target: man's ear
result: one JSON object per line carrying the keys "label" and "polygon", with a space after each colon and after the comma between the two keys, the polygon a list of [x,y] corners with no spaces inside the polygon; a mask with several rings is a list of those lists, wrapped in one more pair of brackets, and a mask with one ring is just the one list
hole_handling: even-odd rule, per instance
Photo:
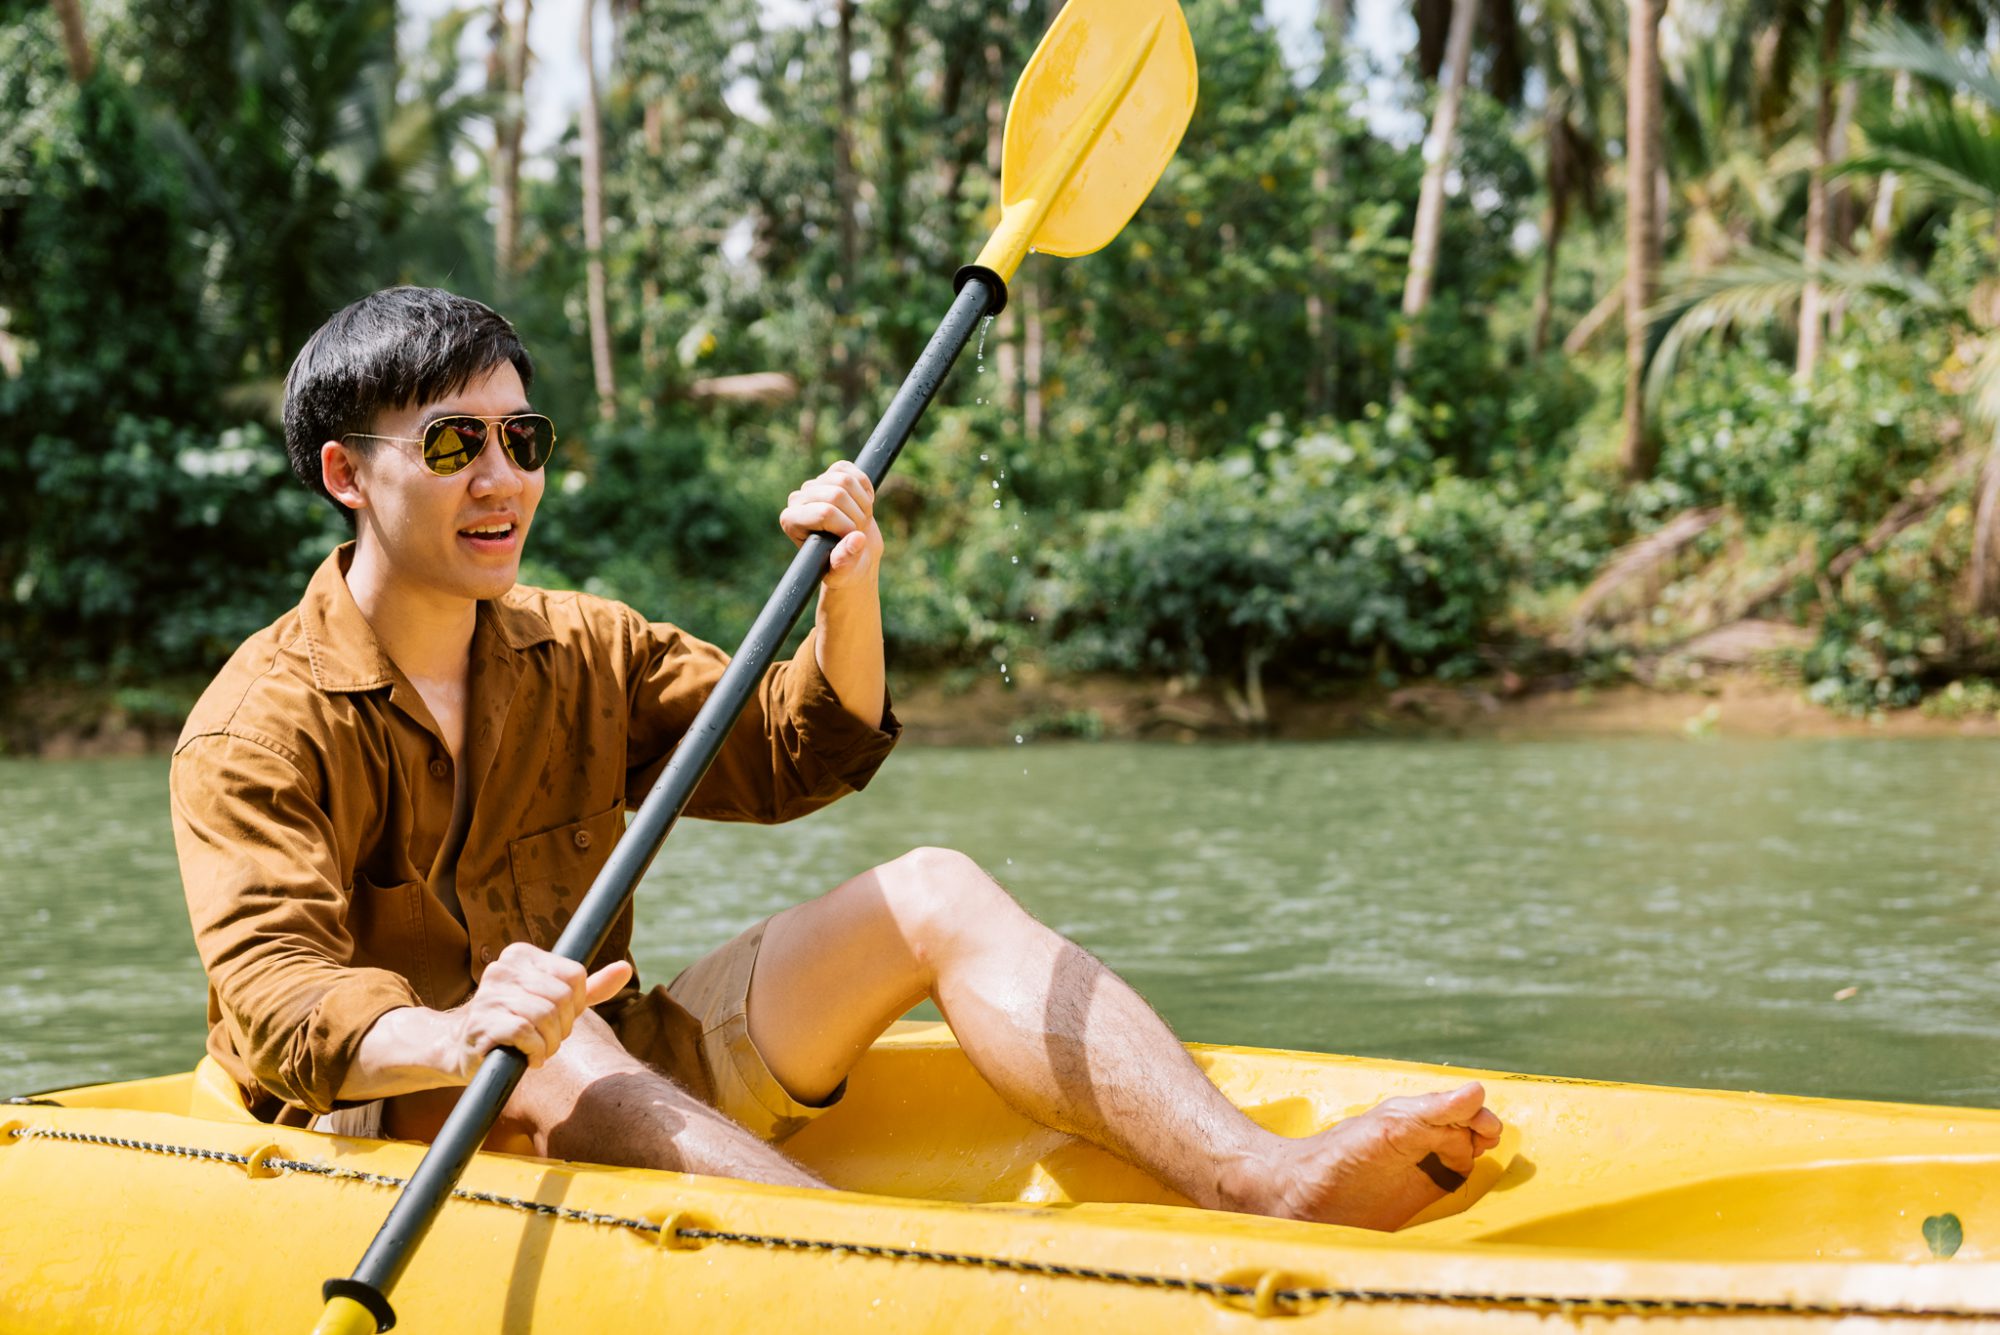
{"label": "man's ear", "polygon": [[323,443],[321,454],[322,480],[327,492],[335,499],[352,510],[365,509],[368,503],[361,483],[358,457],[353,449],[337,441],[330,440]]}

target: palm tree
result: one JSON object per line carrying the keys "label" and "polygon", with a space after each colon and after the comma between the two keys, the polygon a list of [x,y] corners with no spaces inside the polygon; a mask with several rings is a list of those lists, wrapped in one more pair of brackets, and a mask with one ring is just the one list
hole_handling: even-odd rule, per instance
{"label": "palm tree", "polygon": [[290,25],[280,7],[254,3],[231,6],[228,28],[216,37],[228,46],[226,68],[235,85],[216,100],[215,120],[194,133],[171,105],[154,108],[157,131],[186,167],[192,218],[218,280],[208,286],[210,301],[233,303],[234,311],[214,321],[240,342],[227,359],[253,374],[278,372],[327,314],[373,286],[400,280],[409,261],[410,228],[418,224],[452,250],[424,267],[443,270],[462,262],[463,210],[446,188],[454,179],[451,155],[491,108],[486,93],[458,90],[455,44],[469,12],[464,10],[434,24],[428,49],[413,77],[420,95],[398,99],[393,0],[354,0],[308,31]]}
{"label": "palm tree", "polygon": [[509,22],[507,0],[496,0],[493,21],[494,33],[493,60],[489,67],[489,85],[496,102],[491,174],[495,210],[494,261],[496,286],[504,292],[517,266],[521,151],[525,120],[523,98],[529,54],[528,32],[534,0],[521,0],[519,20]]}
{"label": "palm tree", "polygon": [[1656,189],[1660,147],[1661,81],[1658,36],[1666,0],[1629,0],[1627,143],[1627,246],[1626,298],[1627,376],[1621,468],[1627,480],[1638,481],[1650,477],[1657,460],[1657,445],[1645,410],[1644,393],[1649,331],[1647,317],[1653,298],[1661,248]]}
{"label": "palm tree", "polygon": [[[1926,86],[1931,96],[1905,113],[1862,111],[1860,118],[1870,149],[1838,166],[1840,175],[1897,173],[1902,189],[1949,203],[2000,213],[2000,71],[1969,59],[1934,34],[1894,19],[1861,33],[1852,62],[1857,68],[1905,73]],[[1648,395],[1656,400],[1664,391],[1686,345],[1705,334],[1768,322],[1795,306],[1810,286],[1843,299],[1876,298],[1976,327],[1972,292],[1940,292],[1916,272],[1890,263],[1810,257],[1803,251],[1750,250],[1730,264],[1682,282],[1651,316],[1656,346],[1647,377]],[[1972,425],[1990,438],[1980,482],[1970,577],[1972,602],[1982,612],[2000,612],[2000,435],[2000,338],[1988,337],[1967,378],[1966,395]]]}
{"label": "palm tree", "polygon": [[1799,331],[1795,376],[1800,383],[1810,383],[1825,333],[1825,302],[1822,286],[1815,275],[1828,254],[1829,216],[1829,182],[1835,161],[1834,127],[1837,115],[1837,72],[1848,15],[1846,0],[1826,0],[1820,23],[1819,67],[1817,74],[1815,126],[1813,136],[1813,170],[1809,180],[1804,253],[1809,275],[1800,300]]}
{"label": "palm tree", "polygon": [[53,0],[61,24],[66,55],[74,81],[79,84],[86,82],[95,67],[79,0]]}
{"label": "palm tree", "polygon": [[1612,78],[1611,16],[1602,0],[1551,0],[1533,26],[1532,58],[1547,87],[1540,128],[1545,161],[1544,184],[1547,196],[1542,225],[1544,248],[1542,275],[1534,306],[1532,349],[1537,356],[1548,346],[1560,252],[1572,211],[1580,205],[1593,219],[1598,215],[1606,135],[1603,114]]}
{"label": "palm tree", "polygon": [[[1336,406],[1338,379],[1338,291],[1331,264],[1339,242],[1331,203],[1339,197],[1342,173],[1340,131],[1336,123],[1322,127],[1323,141],[1313,177],[1313,192],[1327,212],[1311,234],[1311,280],[1305,303],[1308,351],[1307,396],[1309,412],[1329,412]],[[1341,85],[1348,16],[1348,0],[1323,0],[1319,16],[1324,51],[1319,82],[1330,93]]]}
{"label": "palm tree", "polygon": [[605,291],[602,135],[594,54],[594,0],[584,0],[580,29],[580,50],[585,76],[585,101],[582,110],[582,184],[586,262],[586,293],[594,380],[600,419],[609,422],[616,416],[616,392]]}
{"label": "palm tree", "polygon": [[1445,178],[1456,146],[1457,123],[1469,68],[1474,20],[1478,15],[1480,0],[1453,0],[1450,26],[1444,52],[1438,101],[1423,149],[1426,164],[1411,243],[1411,255],[1402,304],[1406,325],[1396,351],[1399,372],[1408,367],[1412,346],[1413,324],[1429,304],[1442,232]]}

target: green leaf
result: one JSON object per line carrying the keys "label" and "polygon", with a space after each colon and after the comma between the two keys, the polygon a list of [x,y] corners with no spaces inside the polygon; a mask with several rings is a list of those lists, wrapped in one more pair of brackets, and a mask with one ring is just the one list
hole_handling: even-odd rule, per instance
{"label": "green leaf", "polygon": [[1926,1218],[1921,1229],[1933,1255],[1941,1259],[1950,1258],[1959,1250],[1963,1241],[1963,1230],[1961,1222],[1955,1214],[1946,1213]]}

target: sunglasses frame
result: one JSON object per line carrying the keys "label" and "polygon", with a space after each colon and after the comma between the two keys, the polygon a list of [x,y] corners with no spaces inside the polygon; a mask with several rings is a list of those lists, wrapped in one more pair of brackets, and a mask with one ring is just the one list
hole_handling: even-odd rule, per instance
{"label": "sunglasses frame", "polygon": [[[553,420],[537,411],[488,416],[466,413],[445,414],[425,424],[423,435],[418,437],[395,436],[356,432],[344,433],[339,439],[344,443],[351,439],[375,439],[420,445],[420,458],[428,472],[439,477],[455,476],[471,466],[487,447],[497,430],[501,438],[501,447],[514,467],[530,472],[545,468],[554,451],[558,439]],[[477,446],[464,453],[464,462],[449,470],[439,470],[432,455],[432,446],[445,429],[473,421],[479,422],[481,427]],[[530,468],[516,455],[505,428],[507,423],[529,418],[546,424],[548,441],[546,453],[539,463]],[[467,433],[460,431],[461,440]]]}

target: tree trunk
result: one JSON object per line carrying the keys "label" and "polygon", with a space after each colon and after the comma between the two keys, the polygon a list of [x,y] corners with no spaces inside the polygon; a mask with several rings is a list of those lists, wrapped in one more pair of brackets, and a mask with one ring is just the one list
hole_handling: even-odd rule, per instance
{"label": "tree trunk", "polygon": [[[641,284],[642,306],[640,326],[640,362],[646,400],[649,404],[661,393],[659,335],[661,316],[661,291],[658,273],[661,261],[659,227],[648,228],[646,251],[647,270]],[[664,151],[665,107],[661,100],[656,99],[646,102],[643,110],[642,136],[646,154],[658,171]]]}
{"label": "tree trunk", "polygon": [[94,69],[94,61],[82,13],[80,0],[55,0],[55,8],[59,16],[67,59],[74,81],[80,85],[88,80]]}
{"label": "tree trunk", "polygon": [[1556,98],[1551,97],[1545,116],[1545,130],[1549,167],[1546,174],[1549,197],[1543,220],[1544,253],[1542,275],[1534,305],[1531,350],[1538,358],[1548,347],[1553,310],[1553,291],[1558,270],[1558,258],[1568,212],[1568,190],[1557,180],[1558,146],[1561,124]]}
{"label": "tree trunk", "polygon": [[1411,257],[1402,305],[1405,324],[1395,353],[1399,381],[1407,369],[1413,349],[1414,323],[1429,305],[1443,224],[1445,179],[1455,147],[1456,129],[1468,70],[1474,20],[1477,14],[1478,0],[1453,0],[1452,18],[1448,34],[1438,102],[1423,149],[1426,163],[1412,238]]}
{"label": "tree trunk", "polygon": [[858,275],[858,240],[855,210],[858,190],[853,159],[852,140],[856,119],[856,102],[852,67],[855,0],[837,0],[837,44],[836,48],[837,120],[833,135],[835,204],[838,263],[834,294],[836,329],[832,345],[840,402],[840,430],[844,432],[860,398],[859,368],[851,340],[850,317]]}
{"label": "tree trunk", "polygon": [[[1894,206],[1899,184],[1898,172],[1890,171],[1884,173],[1880,179],[1870,223],[1870,256],[1877,259],[1887,253],[1894,223]],[[1912,83],[1912,75],[1906,70],[1897,72],[1893,86],[1893,109],[1899,116],[1907,109]]]}
{"label": "tree trunk", "polygon": [[1846,21],[1845,0],[1828,0],[1822,24],[1813,152],[1813,170],[1809,181],[1805,236],[1805,260],[1809,275],[1801,299],[1795,381],[1802,385],[1811,383],[1824,340],[1825,300],[1816,273],[1827,256],[1830,225],[1828,203],[1829,187],[1828,176],[1833,157],[1833,136],[1837,96],[1835,77]]}
{"label": "tree trunk", "polygon": [[525,118],[523,98],[528,52],[528,29],[533,0],[522,0],[518,23],[509,25],[506,14],[508,0],[495,0],[495,43],[501,55],[498,80],[494,86],[503,108],[494,118],[495,143],[492,170],[495,215],[495,288],[505,294],[517,267],[520,163]]}
{"label": "tree trunk", "polygon": [[600,419],[609,422],[616,416],[616,392],[606,300],[606,282],[603,249],[602,152],[598,91],[594,59],[593,23],[595,0],[587,0],[581,9],[580,50],[585,75],[585,100],[582,112],[582,170],[588,318],[594,378]]}
{"label": "tree trunk", "polygon": [[1534,305],[1531,350],[1533,356],[1540,357],[1548,347],[1553,311],[1553,291],[1558,270],[1558,257],[1566,220],[1567,209],[1564,201],[1552,199],[1545,210],[1544,219],[1545,245],[1541,278]]}
{"label": "tree trunk", "polygon": [[1656,179],[1659,169],[1661,86],[1658,34],[1666,0],[1630,0],[1629,13],[1627,144],[1627,263],[1625,304],[1627,370],[1621,467],[1630,482],[1650,478],[1657,461],[1657,442],[1645,412],[1644,383],[1649,309],[1654,299],[1660,253]]}
{"label": "tree trunk", "polygon": [[1989,449],[1980,473],[1970,565],[1970,592],[1973,611],[1983,614],[1992,614],[2000,610],[2000,440]]}
{"label": "tree trunk", "polygon": [[[1338,123],[1324,126],[1320,157],[1313,174],[1313,193],[1326,213],[1312,233],[1309,281],[1305,305],[1308,345],[1307,410],[1320,415],[1338,411],[1339,360],[1337,279],[1332,272],[1332,260],[1340,242],[1334,216],[1342,187],[1341,141]],[[1329,89],[1339,87],[1347,21],[1347,0],[1324,0],[1320,16],[1324,49],[1321,81]]]}
{"label": "tree trunk", "polygon": [[1025,439],[1033,442],[1041,437],[1043,422],[1044,323],[1043,315],[1047,290],[1046,266],[1040,266],[1023,283],[1017,280],[1019,293],[1024,299],[1021,314],[1022,339],[1021,374],[1022,433]]}
{"label": "tree trunk", "polygon": [[1562,350],[1566,356],[1574,357],[1581,354],[1612,319],[1622,311],[1626,295],[1625,276],[1621,275],[1567,335],[1562,343]]}

